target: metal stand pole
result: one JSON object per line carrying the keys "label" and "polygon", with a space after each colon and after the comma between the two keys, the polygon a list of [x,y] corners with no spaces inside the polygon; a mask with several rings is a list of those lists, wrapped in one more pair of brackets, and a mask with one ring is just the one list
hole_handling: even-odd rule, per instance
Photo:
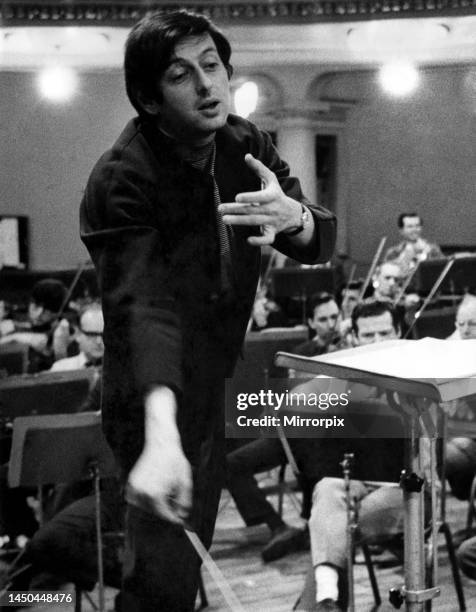
{"label": "metal stand pole", "polygon": [[355,612],[354,574],[353,570],[354,554],[354,534],[357,524],[356,517],[353,506],[353,502],[350,490],[350,480],[352,465],[354,457],[354,453],[345,453],[341,466],[343,471],[346,500],[347,524],[346,542],[347,558],[348,600],[348,608],[349,612]]}
{"label": "metal stand pole", "polygon": [[408,612],[423,612],[423,603],[408,597],[413,592],[418,593],[424,589],[425,585],[424,540],[424,524],[423,491],[424,480],[420,475],[420,460],[418,430],[418,420],[416,415],[410,415],[409,420],[409,437],[405,443],[405,468],[401,476],[401,485],[403,489],[404,503],[404,546],[405,580],[407,608]]}
{"label": "metal stand pole", "polygon": [[97,463],[93,463],[90,468],[90,472],[93,478],[95,495],[95,513],[96,535],[97,552],[98,572],[98,598],[99,612],[105,612],[104,582],[103,563],[102,527],[101,524],[101,507],[100,484],[100,478],[99,469]]}
{"label": "metal stand pole", "polygon": [[420,441],[421,429],[420,422],[421,410],[414,399],[399,397],[400,405],[396,403],[392,395],[388,394],[389,401],[392,406],[404,414],[406,423],[407,435],[405,442],[405,467],[401,474],[400,485],[403,490],[404,506],[404,587],[390,590],[390,602],[398,609],[405,601],[407,612],[423,612],[426,602],[439,595],[440,589],[436,587],[426,588],[426,580],[424,546],[424,483],[420,460]]}

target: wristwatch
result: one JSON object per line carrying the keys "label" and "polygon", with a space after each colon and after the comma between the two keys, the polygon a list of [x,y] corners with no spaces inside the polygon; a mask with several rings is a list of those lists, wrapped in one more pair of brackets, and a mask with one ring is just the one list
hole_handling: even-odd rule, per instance
{"label": "wristwatch", "polygon": [[310,213],[308,209],[301,203],[302,210],[300,220],[300,226],[294,227],[287,231],[283,232],[283,234],[289,237],[295,236],[299,234],[309,225],[310,221]]}

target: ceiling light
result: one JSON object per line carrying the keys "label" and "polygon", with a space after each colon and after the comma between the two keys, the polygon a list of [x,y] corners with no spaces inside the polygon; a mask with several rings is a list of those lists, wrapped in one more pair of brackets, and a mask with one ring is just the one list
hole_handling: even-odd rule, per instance
{"label": "ceiling light", "polygon": [[42,96],[51,101],[57,103],[64,102],[70,99],[76,91],[78,84],[78,78],[76,72],[70,68],[62,66],[44,68],[38,75],[38,86]]}
{"label": "ceiling light", "polygon": [[413,64],[404,62],[394,62],[383,65],[379,72],[379,80],[384,90],[391,95],[403,97],[413,92],[417,87],[419,80],[419,73],[417,69]]}
{"label": "ceiling light", "polygon": [[234,94],[234,100],[235,110],[238,115],[244,118],[246,118],[256,110],[259,96],[258,87],[256,83],[252,81],[247,81],[237,88]]}

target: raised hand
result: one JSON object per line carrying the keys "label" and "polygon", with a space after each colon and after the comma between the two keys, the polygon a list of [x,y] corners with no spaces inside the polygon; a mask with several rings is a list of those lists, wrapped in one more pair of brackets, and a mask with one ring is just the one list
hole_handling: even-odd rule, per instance
{"label": "raised hand", "polygon": [[241,193],[237,195],[235,203],[224,203],[219,206],[219,210],[223,215],[223,220],[226,224],[233,225],[261,226],[262,236],[252,236],[248,238],[248,242],[253,245],[259,246],[273,243],[277,233],[299,226],[301,217],[301,204],[286,195],[282,190],[276,175],[259,160],[255,158],[250,154],[246,154],[245,161],[261,180],[263,188],[259,191]]}

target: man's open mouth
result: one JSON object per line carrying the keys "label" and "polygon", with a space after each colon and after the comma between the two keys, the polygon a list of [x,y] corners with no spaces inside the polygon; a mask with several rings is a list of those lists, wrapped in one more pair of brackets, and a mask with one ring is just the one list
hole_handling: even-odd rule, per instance
{"label": "man's open mouth", "polygon": [[218,106],[219,102],[218,100],[213,100],[203,103],[199,106],[199,110],[205,110],[214,109]]}

